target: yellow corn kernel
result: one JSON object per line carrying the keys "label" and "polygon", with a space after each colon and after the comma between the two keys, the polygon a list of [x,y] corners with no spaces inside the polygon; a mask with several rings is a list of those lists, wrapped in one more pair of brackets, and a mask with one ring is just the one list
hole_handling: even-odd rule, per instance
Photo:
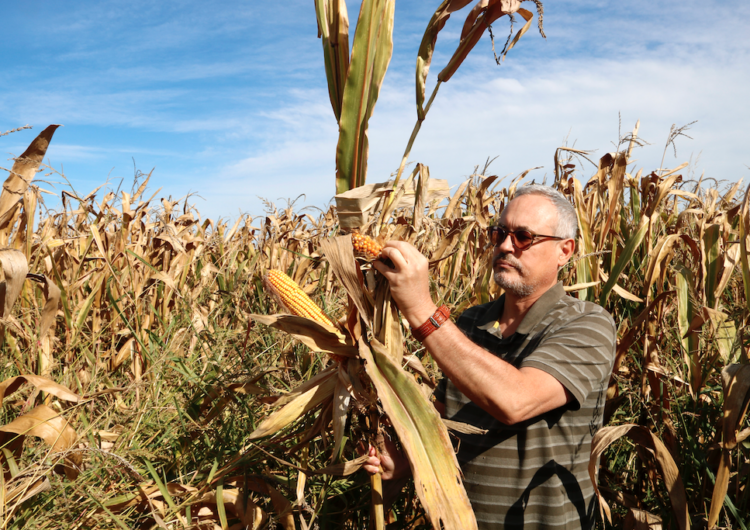
{"label": "yellow corn kernel", "polygon": [[374,260],[379,258],[383,247],[376,241],[368,236],[361,234],[358,232],[352,232],[352,244],[356,255],[369,260]]}
{"label": "yellow corn kernel", "polygon": [[333,324],[322,311],[299,286],[299,285],[283,272],[275,269],[269,269],[264,278],[264,282],[268,290],[277,297],[280,302],[291,314],[304,317],[334,327]]}

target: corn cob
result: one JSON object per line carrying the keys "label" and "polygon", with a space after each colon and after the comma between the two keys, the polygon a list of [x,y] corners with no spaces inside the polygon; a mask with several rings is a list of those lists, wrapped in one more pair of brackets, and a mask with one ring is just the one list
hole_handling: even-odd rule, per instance
{"label": "corn cob", "polygon": [[368,260],[375,260],[379,258],[383,247],[376,241],[368,236],[361,234],[358,232],[352,232],[352,243],[355,253],[358,257],[362,257]]}
{"label": "corn cob", "polygon": [[279,270],[269,269],[263,279],[267,289],[276,296],[279,301],[291,314],[304,317],[334,327],[333,323],[330,321],[322,311],[299,286],[299,285],[283,272]]}

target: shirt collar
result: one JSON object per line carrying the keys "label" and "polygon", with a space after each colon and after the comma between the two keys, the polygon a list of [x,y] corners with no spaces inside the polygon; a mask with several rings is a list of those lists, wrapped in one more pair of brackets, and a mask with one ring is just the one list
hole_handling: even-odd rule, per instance
{"label": "shirt collar", "polygon": [[[557,282],[554,286],[546,291],[532,306],[526,314],[515,332],[526,335],[534,329],[549,311],[562,297],[566,295],[562,282]],[[503,311],[505,294],[489,306],[477,325],[477,328],[486,331],[499,338],[503,338],[499,328],[498,321]]]}

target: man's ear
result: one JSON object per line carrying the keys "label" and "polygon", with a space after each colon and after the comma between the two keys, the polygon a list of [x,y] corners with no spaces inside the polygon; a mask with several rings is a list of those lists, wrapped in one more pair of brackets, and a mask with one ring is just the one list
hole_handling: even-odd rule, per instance
{"label": "man's ear", "polygon": [[567,239],[562,241],[558,248],[560,249],[558,260],[558,268],[563,267],[571,258],[575,251],[575,239]]}

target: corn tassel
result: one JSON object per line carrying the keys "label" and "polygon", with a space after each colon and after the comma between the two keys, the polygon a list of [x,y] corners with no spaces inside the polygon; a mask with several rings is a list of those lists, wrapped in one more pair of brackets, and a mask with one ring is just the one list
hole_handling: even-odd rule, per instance
{"label": "corn tassel", "polygon": [[275,269],[269,269],[263,279],[267,289],[276,296],[280,303],[293,315],[304,317],[329,326],[334,327],[334,325],[322,311],[299,286],[299,285],[283,272]]}

